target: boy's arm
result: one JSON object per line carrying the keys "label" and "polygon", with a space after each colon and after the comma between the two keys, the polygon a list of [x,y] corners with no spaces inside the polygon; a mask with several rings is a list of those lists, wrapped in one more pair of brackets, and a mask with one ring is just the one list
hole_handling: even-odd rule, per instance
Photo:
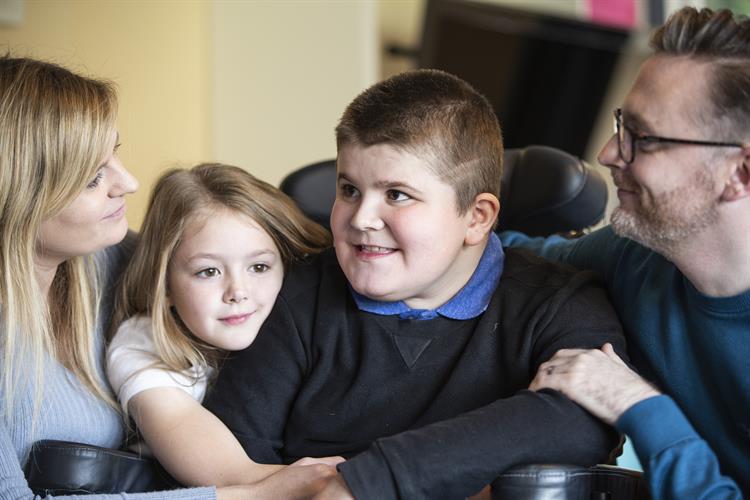
{"label": "boy's arm", "polygon": [[652,495],[656,498],[702,498],[743,499],[742,493],[736,483],[728,477],[721,474],[718,459],[708,445],[697,433],[674,401],[667,396],[662,395],[645,400],[628,409],[618,420],[616,424],[618,429],[629,436],[636,452],[645,469]]}
{"label": "boy's arm", "polygon": [[[512,396],[447,420],[377,440],[369,449],[338,466],[355,498],[425,498],[438,497],[457,498],[475,493],[505,469],[522,463],[565,463],[591,465],[604,461],[616,443],[616,435],[611,429],[558,392],[521,390]],[[531,374],[535,372],[539,365],[560,349],[578,347],[590,348],[611,342],[621,354],[624,350],[624,339],[617,319],[602,289],[590,285],[590,273],[578,273],[569,285],[566,299],[557,301],[534,317],[531,364]],[[525,325],[518,325],[519,333]]]}

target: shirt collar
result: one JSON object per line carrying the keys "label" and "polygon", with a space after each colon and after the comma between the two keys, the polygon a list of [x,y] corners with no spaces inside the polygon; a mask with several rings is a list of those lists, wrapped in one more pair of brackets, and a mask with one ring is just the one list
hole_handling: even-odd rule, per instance
{"label": "shirt collar", "polygon": [[433,319],[439,315],[450,319],[465,320],[475,318],[485,311],[498,284],[503,270],[504,260],[504,253],[498,236],[493,232],[490,236],[481,258],[474,272],[467,284],[447,302],[435,309],[412,309],[402,301],[388,302],[374,300],[358,293],[350,287],[351,292],[357,306],[361,311],[382,315],[397,315],[402,319]]}

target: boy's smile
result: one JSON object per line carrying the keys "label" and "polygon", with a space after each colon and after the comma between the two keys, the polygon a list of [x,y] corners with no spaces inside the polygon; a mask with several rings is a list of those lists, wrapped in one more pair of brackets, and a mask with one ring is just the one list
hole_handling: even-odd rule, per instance
{"label": "boy's smile", "polygon": [[465,238],[472,221],[472,209],[461,215],[457,214],[455,189],[435,176],[426,161],[412,154],[389,145],[381,144],[367,147],[345,146],[339,151],[337,194],[331,217],[331,225],[338,260],[349,282],[357,292],[375,300],[406,302],[411,308],[434,309],[447,301],[469,281],[485,245],[465,245]]}

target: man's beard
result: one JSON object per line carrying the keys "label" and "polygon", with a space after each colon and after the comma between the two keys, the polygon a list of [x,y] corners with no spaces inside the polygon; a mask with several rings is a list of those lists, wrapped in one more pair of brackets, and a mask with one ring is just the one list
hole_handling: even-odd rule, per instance
{"label": "man's beard", "polygon": [[649,206],[640,205],[633,211],[627,211],[618,206],[611,215],[611,225],[618,235],[630,238],[668,257],[676,252],[693,236],[715,223],[718,219],[718,204],[713,191],[713,182],[710,172],[704,167],[691,180],[680,187],[657,196]]}

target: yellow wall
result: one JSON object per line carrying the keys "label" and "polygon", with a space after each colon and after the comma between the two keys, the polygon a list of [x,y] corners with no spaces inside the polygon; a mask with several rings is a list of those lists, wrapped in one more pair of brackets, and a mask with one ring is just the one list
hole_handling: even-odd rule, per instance
{"label": "yellow wall", "polygon": [[275,185],[289,172],[303,165],[336,156],[334,128],[346,105],[360,92],[377,80],[377,17],[374,3],[359,1],[334,2],[323,0],[286,1],[257,0],[250,2],[218,2],[214,3],[213,98],[215,155],[217,160],[241,166],[257,176]]}
{"label": "yellow wall", "polygon": [[54,0],[29,0],[24,3],[23,21],[19,26],[0,27],[0,47],[18,56],[29,56],[54,61],[77,71],[115,81],[120,91],[119,129],[122,140],[121,158],[141,182],[141,189],[129,199],[129,220],[132,228],[140,226],[151,185],[162,169],[176,162],[190,163],[212,157],[211,115],[209,107],[210,85],[210,7],[204,2],[180,2],[93,0],[60,1]]}
{"label": "yellow wall", "polygon": [[378,78],[377,9],[373,1],[332,2],[328,0],[177,1],[154,0],[26,0],[21,25],[0,28],[0,48],[9,48],[13,54],[52,60],[77,71],[115,81],[120,89],[120,131],[123,143],[121,158],[141,182],[141,189],[129,199],[129,222],[136,230],[141,224],[149,193],[157,176],[172,165],[188,166],[201,161],[222,161],[240,166],[276,185],[287,173],[304,164],[336,155],[333,129],[343,109],[352,98]]}

